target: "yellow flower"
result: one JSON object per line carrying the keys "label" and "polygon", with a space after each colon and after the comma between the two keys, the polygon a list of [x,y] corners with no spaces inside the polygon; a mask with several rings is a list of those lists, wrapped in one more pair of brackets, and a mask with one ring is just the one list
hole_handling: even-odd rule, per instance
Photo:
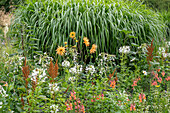
{"label": "yellow flower", "polygon": [[78,42],[78,40],[75,41]]}
{"label": "yellow flower", "polygon": [[56,51],[57,51],[57,54],[62,55],[66,52],[65,49],[65,47],[61,47],[59,46]]}
{"label": "yellow flower", "polygon": [[75,36],[75,32],[71,32],[70,35],[71,38],[74,38]]}
{"label": "yellow flower", "polygon": [[160,87],[160,85],[156,85],[156,87]]}
{"label": "yellow flower", "polygon": [[68,45],[65,45],[65,47],[68,47]]}
{"label": "yellow flower", "polygon": [[76,45],[75,45],[73,46],[72,47],[72,48],[76,48]]}
{"label": "yellow flower", "polygon": [[6,82],[6,84],[2,85],[8,87],[8,83]]}
{"label": "yellow flower", "polygon": [[67,42],[64,42],[65,45],[67,45]]}

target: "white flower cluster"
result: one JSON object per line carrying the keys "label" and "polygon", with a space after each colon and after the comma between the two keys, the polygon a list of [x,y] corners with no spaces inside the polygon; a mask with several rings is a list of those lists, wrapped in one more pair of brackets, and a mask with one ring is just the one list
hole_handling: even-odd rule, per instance
{"label": "white flower cluster", "polygon": [[49,82],[49,87],[52,94],[55,92],[59,91],[59,87],[57,83],[52,84],[50,83]]}
{"label": "white flower cluster", "polygon": [[142,43],[144,44],[140,44],[142,45],[138,47],[138,49],[142,49],[142,51],[145,55],[147,51],[146,47],[147,47],[146,43]]}
{"label": "white flower cluster", "polygon": [[39,79],[42,81],[40,82],[45,82],[46,77],[47,79],[46,73],[44,68],[44,70],[37,68],[35,69],[34,69],[31,75],[31,79],[32,81],[36,81],[36,76],[40,78]]}
{"label": "white flower cluster", "polygon": [[93,65],[90,65],[86,66],[86,67],[85,71],[86,69],[86,73],[90,73],[92,75],[95,71],[95,67]]}
{"label": "white flower cluster", "polygon": [[71,81],[75,80],[75,77],[69,77],[69,81]]}
{"label": "white flower cluster", "polygon": [[70,66],[70,62],[66,60],[65,59],[62,63],[62,66],[65,67],[69,67]]}
{"label": "white flower cluster", "polygon": [[76,64],[75,66],[69,69],[69,72],[73,74],[80,74],[81,73],[83,68],[82,69],[82,65],[80,65]]}
{"label": "white flower cluster", "polygon": [[54,104],[50,106],[51,111],[49,112],[52,113],[56,113],[60,110],[58,110],[58,106]]}
{"label": "white flower cluster", "polygon": [[101,68],[100,69],[99,73],[101,74],[106,73],[105,67],[104,69],[103,67]]}
{"label": "white flower cluster", "polygon": [[163,47],[159,47],[159,52],[158,50],[159,55],[163,55],[164,59],[165,58],[170,56],[170,53],[165,53],[165,48]]}
{"label": "white flower cluster", "polygon": [[168,49],[170,45],[170,41],[166,42],[165,43],[166,46]]}
{"label": "white flower cluster", "polygon": [[119,48],[119,52],[122,53],[126,54],[130,52],[130,46],[124,46]]}

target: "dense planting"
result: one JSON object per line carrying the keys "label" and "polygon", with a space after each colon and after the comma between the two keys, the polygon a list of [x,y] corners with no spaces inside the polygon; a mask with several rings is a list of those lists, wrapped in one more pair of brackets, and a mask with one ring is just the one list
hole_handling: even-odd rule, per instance
{"label": "dense planting", "polygon": [[0,33],[0,112],[5,113],[28,113],[55,113],[59,112],[64,113],[126,113],[136,112],[138,113],[149,112],[169,112],[169,93],[170,77],[169,73],[170,63],[170,41],[164,37],[164,24],[159,14],[145,9],[145,7],[136,2],[123,2],[122,0],[100,1],[80,1],[71,0],[67,1],[45,0],[27,0],[27,6],[16,9],[14,22],[9,30],[8,25]]}

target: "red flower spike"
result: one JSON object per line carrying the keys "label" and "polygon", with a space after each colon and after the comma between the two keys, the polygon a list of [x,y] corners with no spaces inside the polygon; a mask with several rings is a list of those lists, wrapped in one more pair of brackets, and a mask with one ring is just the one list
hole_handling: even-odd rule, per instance
{"label": "red flower spike", "polygon": [[149,65],[149,69],[151,66],[150,61],[152,61],[153,57],[153,53],[154,49],[153,44],[154,38],[151,43],[151,46],[149,46],[146,48],[148,52],[147,53],[147,61]]}

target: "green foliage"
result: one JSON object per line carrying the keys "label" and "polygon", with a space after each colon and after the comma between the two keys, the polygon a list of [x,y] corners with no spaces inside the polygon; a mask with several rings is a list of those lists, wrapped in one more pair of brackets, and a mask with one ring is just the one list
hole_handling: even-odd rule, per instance
{"label": "green foliage", "polygon": [[[80,51],[86,51],[83,48],[83,37],[87,37],[91,40],[90,44],[96,43],[98,47],[97,53],[104,52],[114,54],[118,54],[118,48],[123,45],[131,45],[132,43],[138,46],[139,44],[150,41],[153,37],[156,41],[154,42],[157,43],[166,36],[165,29],[165,25],[161,16],[153,11],[147,9],[145,6],[138,2],[125,2],[122,0],[85,0],[81,1],[77,0],[57,0],[59,1],[51,0],[42,0],[30,1],[28,0],[25,6],[20,6],[15,12],[15,17],[12,30],[12,36],[16,41],[16,47],[20,48],[24,47],[27,54],[31,55],[39,53],[46,52],[45,51],[51,55],[55,55],[55,51],[58,46],[64,46],[63,42],[67,41],[72,44],[72,40],[67,37],[71,31],[76,32],[76,39],[80,41]],[[82,52],[84,57],[84,52]]]}

